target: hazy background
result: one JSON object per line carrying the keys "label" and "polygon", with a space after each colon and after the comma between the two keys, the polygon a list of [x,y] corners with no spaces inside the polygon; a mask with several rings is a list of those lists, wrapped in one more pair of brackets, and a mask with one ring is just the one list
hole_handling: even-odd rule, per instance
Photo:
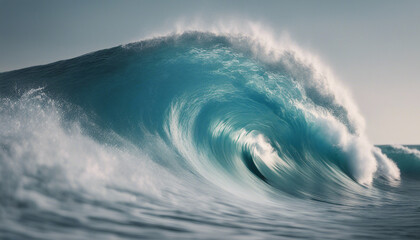
{"label": "hazy background", "polygon": [[21,1],[17,0],[9,1],[0,0],[0,72],[47,63],[77,56],[85,53],[134,41],[159,31],[171,29],[179,19],[199,19],[204,22],[214,22],[227,18],[232,19],[257,21],[279,33],[286,31],[298,45],[316,54],[328,65],[332,68],[335,74],[351,91],[367,122],[368,135],[375,144],[420,144],[420,81],[419,77],[420,65],[420,1],[243,1]]}

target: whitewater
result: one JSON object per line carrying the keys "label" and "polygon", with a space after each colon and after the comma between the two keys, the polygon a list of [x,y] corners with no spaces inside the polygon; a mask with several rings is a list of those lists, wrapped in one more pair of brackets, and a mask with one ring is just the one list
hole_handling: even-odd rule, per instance
{"label": "whitewater", "polygon": [[183,30],[91,53],[78,57],[49,64],[0,73],[0,239],[300,239],[420,239],[420,146],[385,145],[375,146],[369,142],[363,117],[346,89],[319,59],[290,41],[255,32],[203,30]]}

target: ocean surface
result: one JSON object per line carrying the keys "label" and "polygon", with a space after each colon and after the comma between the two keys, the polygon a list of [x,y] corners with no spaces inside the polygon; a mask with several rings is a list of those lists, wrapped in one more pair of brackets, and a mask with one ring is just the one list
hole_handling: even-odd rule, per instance
{"label": "ocean surface", "polygon": [[317,58],[293,45],[266,42],[256,36],[202,32],[185,32],[158,37],[95,52],[71,59],[0,74],[0,239],[420,239],[420,146],[394,145],[373,146],[366,135],[364,120],[346,90]]}

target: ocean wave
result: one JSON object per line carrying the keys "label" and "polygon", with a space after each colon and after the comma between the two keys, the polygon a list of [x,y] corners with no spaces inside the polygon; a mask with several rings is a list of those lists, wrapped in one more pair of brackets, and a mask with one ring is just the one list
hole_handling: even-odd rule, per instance
{"label": "ocean wave", "polygon": [[[70,60],[17,72],[3,74],[3,80],[15,74],[27,76],[31,83],[42,83],[45,92],[52,95],[59,94],[67,101],[93,113],[99,125],[103,125],[133,142],[139,139],[148,131],[157,133],[160,137],[168,139],[178,153],[201,175],[211,179],[223,173],[230,177],[237,175],[235,181],[248,182],[252,187],[255,178],[277,188],[293,194],[311,195],[312,185],[324,184],[334,191],[355,182],[364,185],[370,185],[376,176],[381,176],[392,181],[399,179],[399,169],[380,150],[369,143],[364,133],[363,121],[351,100],[338,84],[313,63],[302,59],[302,51],[298,54],[292,49],[282,47],[267,49],[261,41],[243,36],[231,36],[201,32],[189,32],[158,38],[111,49]],[[15,84],[24,89],[25,85],[20,79]],[[129,134],[137,131],[138,137]]]}
{"label": "ocean wave", "polygon": [[[45,65],[0,74],[0,145],[1,202],[7,204],[24,203],[55,211],[62,211],[61,201],[85,202],[107,206],[100,219],[107,219],[108,209],[130,212],[138,199],[147,203],[150,209],[141,208],[139,216],[154,216],[147,226],[152,228],[159,226],[169,231],[186,232],[192,229],[175,228],[164,225],[155,225],[163,218],[152,214],[160,209],[172,210],[192,215],[191,208],[200,213],[198,219],[213,217],[212,225],[227,213],[222,209],[228,209],[239,216],[248,211],[253,216],[267,213],[268,205],[283,213],[300,207],[311,210],[312,219],[319,219],[319,212],[306,202],[330,203],[339,206],[358,206],[370,201],[389,202],[395,195],[392,191],[384,197],[383,190],[398,186],[400,179],[410,169],[385,148],[372,145],[365,133],[364,121],[348,93],[319,60],[294,45],[289,45],[264,36],[193,31],[172,34],[99,51],[76,58]],[[418,151],[404,147],[393,147],[408,153],[418,157]],[[117,217],[109,221],[118,226],[127,223]],[[86,213],[81,213],[83,221],[92,221]]]}

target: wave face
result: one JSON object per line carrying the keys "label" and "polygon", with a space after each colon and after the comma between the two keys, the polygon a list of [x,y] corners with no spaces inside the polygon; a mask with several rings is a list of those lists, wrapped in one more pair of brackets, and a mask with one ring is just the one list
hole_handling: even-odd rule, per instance
{"label": "wave face", "polygon": [[64,238],[215,238],[275,238],[331,238],[378,237],[417,238],[419,234],[419,151],[405,146],[372,146],[364,133],[364,122],[347,93],[319,63],[298,48],[279,45],[275,49],[250,36],[193,32],[188,32],[148,40],[91,53],[77,58],[0,74],[0,172],[1,238],[49,239]]}

